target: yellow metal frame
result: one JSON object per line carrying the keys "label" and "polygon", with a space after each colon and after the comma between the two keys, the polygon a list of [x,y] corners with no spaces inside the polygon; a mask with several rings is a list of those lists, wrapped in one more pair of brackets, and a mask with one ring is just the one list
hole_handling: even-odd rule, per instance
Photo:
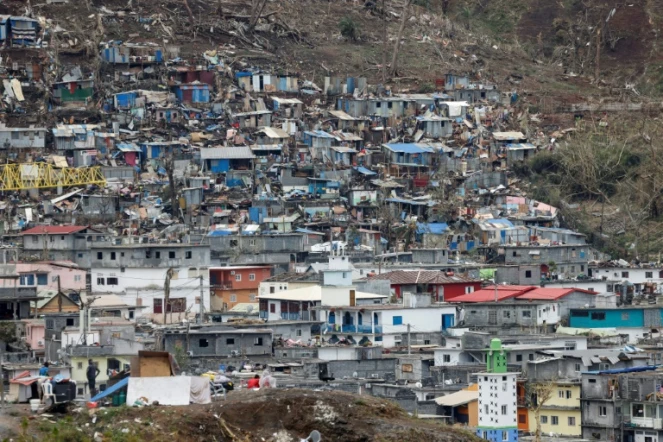
{"label": "yellow metal frame", "polygon": [[48,163],[24,163],[22,164],[12,164],[0,165],[0,191],[21,190],[40,188],[45,188],[79,186],[95,184],[104,186],[107,183],[99,166],[76,168],[57,168]]}

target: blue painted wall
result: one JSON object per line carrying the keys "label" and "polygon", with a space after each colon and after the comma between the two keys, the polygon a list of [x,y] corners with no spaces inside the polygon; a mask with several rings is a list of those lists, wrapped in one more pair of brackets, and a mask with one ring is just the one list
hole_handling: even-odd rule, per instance
{"label": "blue painted wall", "polygon": [[482,429],[480,428],[476,430],[476,435],[481,438],[483,438],[491,442],[501,442],[505,441],[502,432],[507,430],[508,438],[506,442],[518,442],[518,429]]}
{"label": "blue painted wall", "polygon": [[581,328],[601,328],[624,327],[644,327],[644,309],[572,309],[570,316],[570,326]]}

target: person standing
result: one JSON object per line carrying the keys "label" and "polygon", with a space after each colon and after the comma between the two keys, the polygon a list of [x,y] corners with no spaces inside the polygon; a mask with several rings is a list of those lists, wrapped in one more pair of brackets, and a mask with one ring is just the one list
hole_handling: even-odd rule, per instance
{"label": "person standing", "polygon": [[89,359],[89,363],[86,374],[90,391],[90,396],[92,397],[96,395],[96,377],[99,375],[100,371],[95,364],[92,359]]}
{"label": "person standing", "polygon": [[40,368],[39,372],[39,376],[44,377],[48,377],[50,363],[48,362],[44,362],[43,366]]}

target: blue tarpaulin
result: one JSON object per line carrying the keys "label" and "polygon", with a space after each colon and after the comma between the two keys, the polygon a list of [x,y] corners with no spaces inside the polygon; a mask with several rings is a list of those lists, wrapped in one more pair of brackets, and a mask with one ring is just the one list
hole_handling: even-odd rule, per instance
{"label": "blue tarpaulin", "polygon": [[360,173],[366,175],[376,175],[377,173],[370,170],[364,167],[360,166],[356,167],[355,166],[355,170]]}
{"label": "blue tarpaulin", "polygon": [[123,388],[128,386],[129,378],[131,377],[126,377],[97,395],[90,399],[90,402],[95,402],[117,392]]}

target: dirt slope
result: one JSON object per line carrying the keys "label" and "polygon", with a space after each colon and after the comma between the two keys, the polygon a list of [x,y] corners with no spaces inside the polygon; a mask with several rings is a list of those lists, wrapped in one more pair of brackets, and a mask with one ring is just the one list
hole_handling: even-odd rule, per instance
{"label": "dirt slope", "polygon": [[98,440],[127,441],[151,441],[166,440],[184,442],[204,440],[298,442],[315,430],[320,431],[323,441],[363,442],[376,441],[421,442],[479,442],[478,438],[460,429],[411,417],[391,402],[370,397],[337,392],[320,392],[293,389],[287,390],[237,391],[230,393],[226,401],[220,400],[210,405],[194,405],[186,407],[151,406],[141,409],[123,407],[97,410],[92,416],[85,411],[74,413],[74,419],[53,423],[38,417],[24,430],[24,434],[30,434],[40,441],[92,441],[96,433]]}

